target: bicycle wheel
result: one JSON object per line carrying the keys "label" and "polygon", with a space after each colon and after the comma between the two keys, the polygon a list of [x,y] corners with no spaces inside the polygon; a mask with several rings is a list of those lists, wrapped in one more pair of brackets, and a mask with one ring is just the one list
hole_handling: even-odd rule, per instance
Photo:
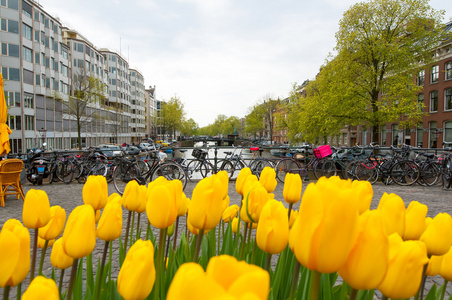
{"label": "bicycle wheel", "polygon": [[208,172],[208,168],[205,162],[198,160],[192,160],[187,166],[187,171],[188,179],[192,182],[199,180],[206,177]]}
{"label": "bicycle wheel", "polygon": [[230,180],[234,174],[235,169],[234,168],[231,162],[229,161],[223,160],[219,168],[220,171],[224,171],[223,170],[227,172]]}
{"label": "bicycle wheel", "polygon": [[421,167],[420,171],[420,175],[418,181],[421,185],[430,186],[431,186],[435,185],[438,181],[440,177],[441,172],[438,166],[434,163],[428,163]]}
{"label": "bicycle wheel", "polygon": [[57,166],[57,172],[58,178],[66,184],[68,184],[72,182],[74,177],[74,169],[72,164],[70,161],[66,161],[64,162],[60,162]]}
{"label": "bicycle wheel", "polygon": [[242,169],[246,167],[244,163],[239,160],[235,160],[235,159],[230,161],[233,167],[234,171],[230,180],[234,180],[233,181],[237,179],[237,177]]}
{"label": "bicycle wheel", "polygon": [[150,177],[150,181],[152,181],[161,176],[162,176],[169,180],[180,180],[182,183],[184,189],[187,183],[187,177],[188,177],[184,169],[179,165],[175,163],[170,162],[166,162],[159,165],[153,170],[151,175]]}
{"label": "bicycle wheel", "polygon": [[399,185],[404,186],[408,186],[414,184],[418,180],[420,172],[418,166],[414,162],[406,160],[408,161],[399,161],[391,168],[390,175],[394,182]]}
{"label": "bicycle wheel", "polygon": [[376,182],[378,179],[378,170],[375,164],[371,162],[367,161],[358,161],[355,168],[354,173],[357,180],[368,181],[372,184]]}
{"label": "bicycle wheel", "polygon": [[138,169],[135,164],[119,164],[114,168],[113,175],[113,182],[114,186],[118,193],[122,195],[128,182],[137,178],[137,176],[140,176]]}
{"label": "bicycle wheel", "polygon": [[284,183],[286,174],[289,173],[298,173],[301,168],[299,166],[294,160],[289,158],[290,159],[283,159],[278,162],[275,168],[276,174],[276,178],[282,183]]}
{"label": "bicycle wheel", "polygon": [[[332,176],[336,176],[337,175],[337,171],[335,161],[331,159],[326,159],[322,161],[320,172],[321,176],[324,176],[328,178]],[[314,174],[318,174],[317,165],[314,165]]]}
{"label": "bicycle wheel", "polygon": [[271,167],[271,165],[267,159],[263,158],[259,158],[252,160],[251,163],[250,162],[249,167],[252,173],[253,174],[257,176],[259,178],[260,175],[262,171],[265,167]]}

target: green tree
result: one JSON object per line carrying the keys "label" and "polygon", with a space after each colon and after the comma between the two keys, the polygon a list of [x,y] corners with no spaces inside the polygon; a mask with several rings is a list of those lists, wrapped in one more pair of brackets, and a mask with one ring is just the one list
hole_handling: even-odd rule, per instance
{"label": "green tree", "polygon": [[58,101],[62,102],[64,106],[64,111],[75,119],[77,130],[77,140],[78,148],[82,149],[81,134],[82,129],[86,122],[100,117],[96,108],[96,104],[100,103],[104,104],[106,100],[106,86],[98,79],[92,76],[84,69],[80,69],[79,74],[74,75],[73,86],[73,94],[69,98],[67,102],[58,97]]}
{"label": "green tree", "polygon": [[274,100],[269,96],[265,96],[262,100],[249,109],[249,113],[245,117],[245,132],[254,135],[255,137],[259,134],[261,138],[265,131],[266,131],[271,141],[273,140],[273,132],[275,127],[276,121],[276,117],[275,112],[278,104],[278,100]]}
{"label": "green tree", "polygon": [[345,13],[339,24],[339,30],[336,34],[337,43],[336,47],[337,55],[329,59],[316,78],[306,89],[306,98],[298,96],[294,100],[300,120],[298,125],[308,139],[337,133],[342,126],[349,125],[361,125],[372,128],[373,141],[378,141],[378,134],[380,126],[388,122],[401,120],[401,127],[408,127],[418,122],[422,116],[417,99],[417,93],[421,90],[412,77],[432,62],[432,55],[438,44],[444,37],[444,30],[442,22],[444,11],[436,11],[430,7],[427,0],[372,0],[353,5]]}
{"label": "green tree", "polygon": [[196,134],[199,126],[198,125],[191,117],[190,119],[186,120],[183,121],[181,132],[184,136],[192,136]]}
{"label": "green tree", "polygon": [[172,97],[169,101],[162,102],[161,116],[160,120],[161,124],[160,125],[164,127],[165,131],[171,133],[172,137],[175,138],[175,134],[176,130],[181,130],[183,126],[183,121],[185,114],[184,110],[184,106],[180,99],[176,97]]}

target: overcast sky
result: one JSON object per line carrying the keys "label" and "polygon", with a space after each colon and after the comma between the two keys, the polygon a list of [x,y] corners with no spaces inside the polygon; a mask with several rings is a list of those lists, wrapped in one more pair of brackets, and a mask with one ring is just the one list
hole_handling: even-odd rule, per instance
{"label": "overcast sky", "polygon": [[[157,100],[168,100],[175,95],[183,102],[188,118],[193,118],[201,127],[213,123],[217,115],[244,117],[252,106],[265,97],[285,98],[289,95],[293,82],[301,83],[307,79],[313,79],[327,56],[335,47],[335,33],[344,11],[358,1],[344,0],[318,0],[314,1],[298,0],[129,0],[36,0],[48,13],[60,18],[63,24],[78,31],[98,48],[107,48],[122,54],[129,62],[129,67],[140,70],[145,77],[145,87],[156,86]],[[452,0],[433,0],[429,2],[433,8],[446,10],[445,20],[452,18]]]}

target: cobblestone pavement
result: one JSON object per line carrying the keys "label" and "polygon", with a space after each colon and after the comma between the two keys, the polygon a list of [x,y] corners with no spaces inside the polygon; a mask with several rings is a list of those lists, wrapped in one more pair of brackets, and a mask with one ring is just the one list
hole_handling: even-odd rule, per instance
{"label": "cobblestone pavement", "polygon": [[[417,185],[409,187],[404,187],[395,185],[385,186],[379,182],[373,186],[374,192],[371,208],[376,208],[381,197],[385,193],[394,193],[400,196],[405,202],[407,207],[410,201],[416,200],[429,206],[428,216],[433,217],[440,212],[446,212],[452,215],[452,191],[442,190],[441,186],[429,187],[424,187]],[[49,185],[47,181],[41,186],[36,186],[25,184],[24,189],[25,194],[31,189],[42,189],[48,194],[51,206],[55,205],[59,205],[65,209],[68,217],[73,209],[77,206],[83,204],[82,195],[82,185],[75,182],[68,185],[61,183],[54,183]],[[8,218],[14,218],[22,221],[22,214],[23,200],[15,200],[14,196],[8,196],[5,202],[5,207],[0,207],[0,229]],[[240,205],[240,197],[235,190],[235,182],[230,182],[229,189],[229,195],[231,199],[231,204],[236,204]],[[100,259],[105,244],[99,240],[93,253],[93,263]],[[51,249],[49,249],[46,255],[43,272],[48,278],[51,274],[50,253]],[[142,232],[141,238],[144,238],[147,222],[146,214],[141,214],[140,225]],[[282,184],[278,183],[275,192],[275,199],[284,201],[282,196],[283,188]],[[441,285],[444,281],[439,277],[435,277],[427,282],[427,290],[434,284]],[[187,197],[191,198],[195,183],[188,183],[184,191]],[[118,261],[118,241],[113,241],[113,261]],[[71,271],[67,270],[64,275],[64,281],[67,285]],[[185,218],[181,218],[179,227],[181,232],[185,226]],[[119,269],[118,265],[113,265],[113,275],[117,276]],[[113,184],[109,184],[109,194],[116,192]],[[10,297],[15,299],[16,289],[12,288],[10,292]],[[29,283],[28,277],[23,284],[22,290],[25,290]],[[451,285],[447,290],[448,295],[452,293]],[[309,182],[303,182],[303,190],[305,189]],[[124,209],[124,220],[127,220],[127,213]],[[294,207],[295,211],[299,209],[299,202]],[[57,279],[61,276],[58,269],[56,274]],[[42,251],[38,250],[38,261]],[[125,233],[126,221],[124,221],[123,225]],[[4,290],[0,288],[0,294]],[[155,229],[154,234],[158,234]],[[32,232],[29,233],[33,236]]]}

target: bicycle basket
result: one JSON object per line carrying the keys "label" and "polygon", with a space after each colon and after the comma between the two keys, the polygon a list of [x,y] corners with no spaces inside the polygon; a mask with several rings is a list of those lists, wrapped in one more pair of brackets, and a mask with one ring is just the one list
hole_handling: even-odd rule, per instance
{"label": "bicycle basket", "polygon": [[389,170],[392,165],[392,161],[390,160],[384,160],[382,164],[381,163],[381,168],[387,170]]}
{"label": "bicycle basket", "polygon": [[201,149],[195,149],[197,148],[193,149],[192,156],[198,159],[205,159],[207,155],[207,152],[205,150]]}
{"label": "bicycle basket", "polygon": [[332,154],[332,151],[330,146],[328,145],[322,145],[324,146],[320,146],[314,149],[314,156],[317,158],[323,158],[328,156]]}

